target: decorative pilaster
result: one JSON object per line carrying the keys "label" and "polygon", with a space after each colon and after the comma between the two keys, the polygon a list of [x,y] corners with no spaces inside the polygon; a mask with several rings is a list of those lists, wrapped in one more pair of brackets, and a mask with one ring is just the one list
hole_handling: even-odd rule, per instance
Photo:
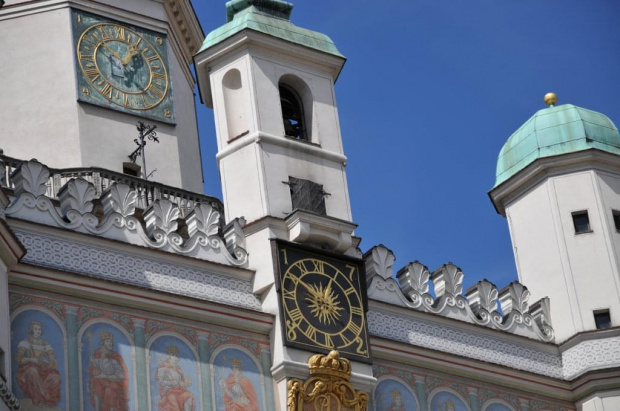
{"label": "decorative pilaster", "polygon": [[147,387],[148,377],[146,361],[146,350],[145,327],[145,320],[133,318],[135,346],[136,369],[138,396],[138,409],[141,411],[148,411],[148,394]]}
{"label": "decorative pilaster", "polygon": [[425,376],[414,375],[415,384],[416,392],[418,398],[420,409],[424,410],[428,409],[427,400],[427,396],[425,384]]}
{"label": "decorative pilaster", "polygon": [[478,389],[470,387],[468,387],[469,402],[472,411],[479,411],[482,409],[481,408],[478,396]]}
{"label": "decorative pilaster", "polygon": [[77,337],[78,333],[78,320],[77,316],[78,312],[78,307],[70,306],[65,306],[66,316],[67,344],[68,375],[69,393],[69,411],[80,411],[81,407],[80,400],[80,383],[79,360],[79,354]]}
{"label": "decorative pilaster", "polygon": [[530,411],[530,404],[528,399],[520,398],[519,397],[519,401],[520,411]]}
{"label": "decorative pilaster", "polygon": [[271,368],[272,362],[269,348],[265,346],[261,346],[261,364],[263,371],[267,408],[271,408],[275,409],[275,404],[274,389],[273,378],[271,374]]}
{"label": "decorative pilaster", "polygon": [[209,333],[203,332],[198,332],[200,369],[202,386],[201,386],[204,409],[210,409],[212,402],[210,363],[209,338]]}

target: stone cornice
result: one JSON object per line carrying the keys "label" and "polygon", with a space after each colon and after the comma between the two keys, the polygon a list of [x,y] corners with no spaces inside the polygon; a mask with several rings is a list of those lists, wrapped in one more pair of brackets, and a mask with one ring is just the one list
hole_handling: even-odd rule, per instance
{"label": "stone cornice", "polygon": [[538,159],[500,185],[490,190],[488,194],[498,213],[505,216],[505,210],[507,205],[519,197],[532,187],[551,177],[563,174],[584,171],[592,169],[617,173],[620,169],[620,156],[594,149],[562,155]]}
{"label": "stone cornice", "polygon": [[205,36],[196,15],[190,0],[165,0],[164,5],[173,31],[181,47],[185,65],[188,66],[192,64],[192,57],[199,49]]}
{"label": "stone cornice", "polygon": [[212,64],[218,64],[218,60],[231,55],[242,50],[248,50],[258,56],[272,56],[279,59],[285,56],[303,63],[304,67],[322,72],[329,76],[336,81],[347,59],[295,44],[261,33],[246,29],[241,31],[210,48],[202,51],[194,56],[197,77],[200,84],[201,96],[202,101],[209,107],[213,106],[209,75]]}

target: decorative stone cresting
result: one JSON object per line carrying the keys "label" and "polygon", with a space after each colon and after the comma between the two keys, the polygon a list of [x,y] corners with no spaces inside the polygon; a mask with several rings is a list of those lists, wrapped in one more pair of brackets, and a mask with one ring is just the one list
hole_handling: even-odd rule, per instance
{"label": "decorative stone cresting", "polygon": [[[387,303],[419,310],[528,337],[534,339],[550,342],[554,340],[554,333],[551,325],[549,298],[544,298],[537,302],[528,310],[528,301],[530,294],[526,287],[514,281],[499,291],[495,285],[486,279],[478,282],[468,290],[464,297],[462,287],[464,276],[460,268],[451,263],[444,264],[431,274],[427,267],[417,261],[408,264],[397,272],[397,282],[392,276],[392,266],[395,259],[393,253],[383,245],[377,245],[364,254],[369,298]],[[435,297],[430,294],[429,280],[432,281]],[[497,311],[499,301],[503,315]]]}
{"label": "decorative stone cresting", "polygon": [[[116,182],[97,198],[96,190],[92,183],[79,178],[70,180],[59,190],[57,201],[45,195],[50,174],[48,168],[35,160],[21,163],[10,176],[14,186],[14,194],[9,205],[4,211],[5,215],[39,223],[167,251],[234,266],[245,266],[247,262],[247,255],[240,218],[234,221],[220,234],[219,226],[221,215],[208,204],[196,203],[183,222],[177,205],[166,199],[156,200],[144,211],[142,221],[135,215],[137,194],[130,186]],[[102,213],[93,214],[94,204],[101,202]]]}

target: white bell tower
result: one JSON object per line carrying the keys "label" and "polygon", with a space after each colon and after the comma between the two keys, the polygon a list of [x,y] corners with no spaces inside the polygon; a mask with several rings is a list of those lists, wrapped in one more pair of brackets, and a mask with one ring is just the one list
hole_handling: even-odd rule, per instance
{"label": "white bell tower", "polygon": [[[293,5],[277,0],[234,0],[227,3],[228,22],[208,35],[194,61],[202,100],[214,110],[218,147],[217,155],[227,221],[244,216],[247,223],[244,228],[251,269],[255,270],[254,292],[262,296],[263,309],[276,317],[271,337],[273,352],[272,373],[277,385],[280,405],[285,408],[288,378],[307,376],[307,364],[310,352],[284,345],[277,297],[271,239],[278,239],[315,246],[339,254],[361,257],[357,247],[359,239],[355,238],[345,170],[347,160],[342,145],[334,85],[346,60],[328,36],[293,25],[289,19]],[[354,362],[351,382],[359,389],[370,391],[376,382],[370,365]]]}
{"label": "white bell tower", "polygon": [[319,230],[297,229],[306,232],[290,235],[289,240],[327,244],[332,250],[345,251],[351,247],[352,227],[343,229],[348,233],[343,236],[341,226],[352,220],[345,170],[346,161],[341,139],[334,85],[345,60],[328,36],[294,26],[289,20],[292,4],[274,0],[256,1],[232,1],[227,5],[228,23],[209,34],[195,60],[201,96],[208,106],[214,108],[218,145],[218,159],[227,219],[243,216],[249,224],[268,216],[285,220],[296,209],[307,211],[304,219],[312,219],[311,226],[326,225]]}

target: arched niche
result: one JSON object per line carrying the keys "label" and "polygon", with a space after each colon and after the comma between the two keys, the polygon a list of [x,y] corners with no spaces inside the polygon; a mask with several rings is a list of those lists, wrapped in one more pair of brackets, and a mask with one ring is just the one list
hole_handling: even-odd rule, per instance
{"label": "arched niche", "polygon": [[310,89],[306,83],[298,77],[291,74],[286,74],[281,77],[278,84],[285,136],[305,141],[316,142],[316,138],[313,138],[312,125],[314,100]]}
{"label": "arched niche", "polygon": [[244,93],[242,80],[240,71],[233,68],[226,73],[222,80],[222,86],[225,109],[228,137],[229,141],[238,137],[249,131],[249,115],[247,102],[244,98]]}

